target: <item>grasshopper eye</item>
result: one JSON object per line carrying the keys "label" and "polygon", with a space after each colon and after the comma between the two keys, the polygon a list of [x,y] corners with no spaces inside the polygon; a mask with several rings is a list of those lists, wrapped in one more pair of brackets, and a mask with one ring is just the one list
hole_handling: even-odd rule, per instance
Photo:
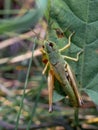
{"label": "grasshopper eye", "polygon": [[50,41],[49,46],[53,47],[53,43],[51,42]]}
{"label": "grasshopper eye", "polygon": [[43,44],[42,46],[43,50],[45,47]]}

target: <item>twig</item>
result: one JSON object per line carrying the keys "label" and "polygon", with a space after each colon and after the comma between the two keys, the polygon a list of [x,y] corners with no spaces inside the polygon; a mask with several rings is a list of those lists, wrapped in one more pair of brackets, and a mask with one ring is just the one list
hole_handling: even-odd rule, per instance
{"label": "twig", "polygon": [[4,85],[0,84],[0,90],[5,94],[9,96],[13,96],[15,95],[11,92],[13,91],[8,90]]}
{"label": "twig", "polygon": [[[2,49],[16,43],[16,42],[20,42],[18,41],[28,39],[35,36],[36,34],[36,36],[40,33],[42,29],[41,29],[38,27],[37,27],[32,31],[30,31],[26,33],[22,34],[18,35],[20,34],[9,33],[5,34],[12,37],[13,35],[13,38],[8,39],[1,42],[0,43],[0,49]],[[37,33],[34,33],[35,32]]]}
{"label": "twig", "polygon": [[[62,119],[58,117],[58,118],[50,120],[52,121],[50,122],[51,121],[48,122],[37,125],[38,124],[34,124],[30,126],[30,130],[33,130],[41,128],[54,127],[59,126],[63,126],[63,127],[67,129],[65,130],[72,130],[72,129],[67,122]],[[7,130],[14,130],[15,129],[15,125],[8,123],[2,120],[0,120],[0,126],[6,129]],[[18,130],[26,130],[26,127],[28,126],[24,125],[20,125],[18,128]]]}
{"label": "twig", "polygon": [[[8,57],[0,59],[0,64],[9,63],[14,63],[26,60],[27,59],[31,58],[32,54],[32,52],[30,51],[26,53],[15,57],[14,58]],[[38,49],[34,51],[34,56],[33,54],[34,57],[38,56],[42,54],[40,50]]]}

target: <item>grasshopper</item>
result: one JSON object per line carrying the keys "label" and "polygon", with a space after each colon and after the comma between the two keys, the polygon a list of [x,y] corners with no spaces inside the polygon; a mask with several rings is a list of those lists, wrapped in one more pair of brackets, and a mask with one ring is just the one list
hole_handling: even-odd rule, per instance
{"label": "grasshopper", "polygon": [[45,41],[44,44],[43,49],[41,49],[42,52],[46,58],[47,61],[44,69],[42,73],[45,74],[45,73],[49,66],[48,75],[48,83],[49,99],[49,112],[52,112],[53,109],[52,104],[53,96],[54,82],[54,78],[56,78],[59,82],[61,84],[62,88],[66,94],[67,95],[68,95],[70,101],[73,107],[77,107],[75,108],[82,106],[83,102],[83,101],[80,95],[77,85],[75,77],[75,75],[74,75],[70,66],[65,59],[69,59],[74,61],[78,61],[79,57],[79,55],[80,55],[82,51],[81,51],[77,53],[77,57],[75,58],[74,58],[67,56],[61,55],[61,52],[65,50],[70,47],[71,43],[71,38],[73,34],[73,33],[69,36],[68,43],[68,44],[62,48],[60,49],[58,49],[56,43],[49,41]]}

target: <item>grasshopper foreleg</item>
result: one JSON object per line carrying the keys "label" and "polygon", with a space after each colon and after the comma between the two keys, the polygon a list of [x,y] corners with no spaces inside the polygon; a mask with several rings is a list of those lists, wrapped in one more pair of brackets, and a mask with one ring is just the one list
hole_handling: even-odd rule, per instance
{"label": "grasshopper foreleg", "polygon": [[49,63],[48,61],[47,64],[45,66],[44,71],[43,69],[42,74],[46,74],[45,73],[48,67]]}
{"label": "grasshopper foreleg", "polygon": [[71,43],[71,38],[74,33],[75,32],[71,33],[71,34],[68,39],[68,44],[64,47],[60,49],[59,48],[59,52],[61,52],[65,50],[70,47]]}

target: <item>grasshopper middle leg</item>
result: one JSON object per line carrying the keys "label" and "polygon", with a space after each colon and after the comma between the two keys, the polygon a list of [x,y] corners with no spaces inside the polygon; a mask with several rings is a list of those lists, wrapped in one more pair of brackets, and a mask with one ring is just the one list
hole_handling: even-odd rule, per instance
{"label": "grasshopper middle leg", "polygon": [[79,56],[83,51],[82,49],[79,53],[78,51],[76,58],[68,56],[61,55],[63,56],[63,58],[72,60],[77,62],[79,60]]}

